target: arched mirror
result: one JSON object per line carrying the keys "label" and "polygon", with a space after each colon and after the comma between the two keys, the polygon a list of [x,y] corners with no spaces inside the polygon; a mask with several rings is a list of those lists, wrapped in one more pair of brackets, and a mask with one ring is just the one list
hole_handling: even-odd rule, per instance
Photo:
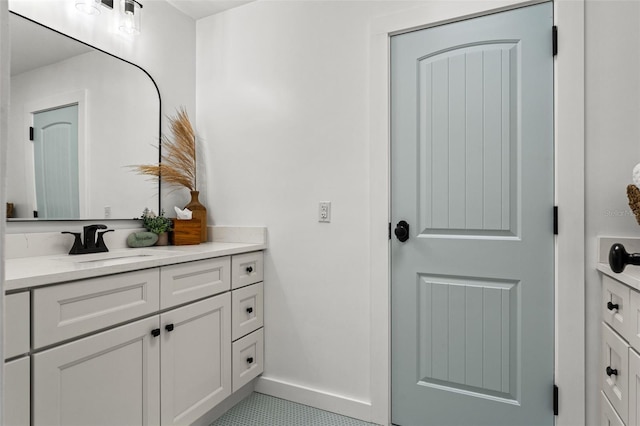
{"label": "arched mirror", "polygon": [[157,162],[159,158],[160,128],[160,94],[154,81],[142,68],[16,14],[10,14],[11,47],[11,68],[7,188],[7,208],[9,220],[81,220],[138,218],[145,207],[156,209],[160,205],[159,184],[135,173],[130,166]]}

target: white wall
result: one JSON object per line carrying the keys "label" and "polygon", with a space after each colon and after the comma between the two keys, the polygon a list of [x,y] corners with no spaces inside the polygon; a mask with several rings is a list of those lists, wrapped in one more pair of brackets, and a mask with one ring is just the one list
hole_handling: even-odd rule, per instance
{"label": "white wall", "polygon": [[[195,21],[180,12],[164,0],[147,0],[143,2],[141,34],[135,37],[122,35],[117,29],[116,11],[104,11],[95,17],[82,14],[76,10],[74,0],[9,0],[9,9],[136,64],[145,69],[156,81],[162,97],[163,123],[166,129],[166,115],[173,115],[179,106],[185,106],[191,115],[195,118]],[[174,192],[168,196],[163,195],[163,206],[172,210],[173,205],[185,205],[190,199],[187,191],[181,190]],[[9,223],[9,233],[15,225]],[[135,98],[126,101],[135,103]],[[38,226],[40,232],[43,226]]]}
{"label": "white wall", "polygon": [[626,193],[626,186],[631,182],[632,169],[640,160],[640,1],[587,1],[585,9],[586,19],[586,170],[586,329],[586,356],[587,418],[590,425],[600,424],[598,391],[601,372],[600,366],[601,278],[595,270],[597,259],[597,236],[617,236],[640,237],[640,228],[629,208]]}
{"label": "white wall", "polygon": [[[370,342],[368,202],[368,131],[369,21],[375,16],[407,5],[388,2],[256,2],[197,21],[197,126],[206,145],[209,180],[205,201],[216,224],[267,225],[270,245],[266,255],[265,298],[265,377],[365,402],[370,401]],[[326,225],[317,222],[318,201],[332,201],[332,222]]]}

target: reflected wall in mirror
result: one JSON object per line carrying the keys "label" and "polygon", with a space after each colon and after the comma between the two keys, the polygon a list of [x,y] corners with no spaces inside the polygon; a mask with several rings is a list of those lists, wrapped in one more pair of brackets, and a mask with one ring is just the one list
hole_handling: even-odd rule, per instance
{"label": "reflected wall in mirror", "polygon": [[11,72],[7,188],[7,202],[13,204],[13,220],[37,219],[54,220],[130,219],[139,217],[145,206],[155,210],[160,204],[158,183],[137,174],[128,166],[158,162],[160,140],[160,96],[155,84],[148,74],[138,67],[13,13],[10,17],[11,45]]}

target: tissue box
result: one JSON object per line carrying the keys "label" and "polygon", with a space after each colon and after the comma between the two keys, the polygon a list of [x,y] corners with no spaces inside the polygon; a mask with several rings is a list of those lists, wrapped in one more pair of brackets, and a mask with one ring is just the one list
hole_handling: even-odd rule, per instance
{"label": "tissue box", "polygon": [[200,244],[201,226],[200,219],[183,220],[173,219],[172,245],[185,245]]}

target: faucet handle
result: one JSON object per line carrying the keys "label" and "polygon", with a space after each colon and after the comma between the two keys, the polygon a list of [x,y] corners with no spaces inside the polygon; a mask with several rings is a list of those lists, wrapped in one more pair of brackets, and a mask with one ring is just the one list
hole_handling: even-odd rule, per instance
{"label": "faucet handle", "polygon": [[69,234],[74,236],[74,242],[69,254],[81,254],[83,250],[83,245],[81,239],[81,234],[77,232],[69,232],[65,231],[60,233],[65,234]]}
{"label": "faucet handle", "polygon": [[100,249],[100,251],[108,252],[109,251],[104,241],[104,234],[110,232],[114,232],[113,228],[108,230],[99,232],[98,231],[98,235],[96,244],[96,248]]}

